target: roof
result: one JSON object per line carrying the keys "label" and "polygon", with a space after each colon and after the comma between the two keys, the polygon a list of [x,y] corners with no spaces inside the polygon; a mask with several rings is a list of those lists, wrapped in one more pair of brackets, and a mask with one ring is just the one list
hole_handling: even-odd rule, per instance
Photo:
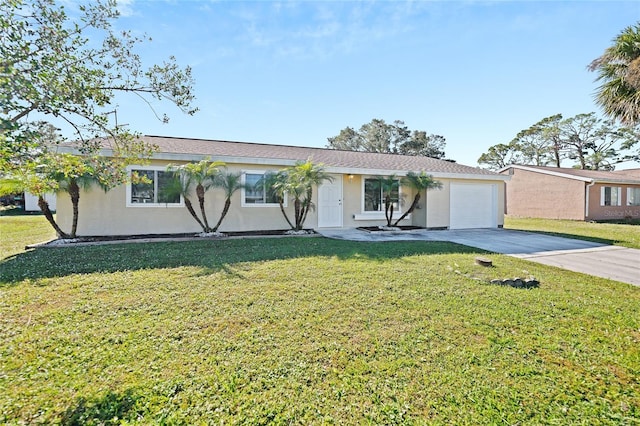
{"label": "roof", "polygon": [[244,163],[283,166],[292,165],[296,162],[310,159],[314,162],[323,164],[329,172],[367,174],[397,174],[402,175],[409,171],[430,173],[436,177],[462,177],[472,179],[506,180],[508,177],[487,170],[423,156],[412,156],[393,154],[361,152],[329,149],[215,140],[154,136],[142,136],[145,142],[156,145],[158,149],[153,158],[157,159],[195,161],[207,156],[228,163]]}
{"label": "roof", "polygon": [[636,169],[615,171],[593,170],[587,170],[571,168],[562,168],[542,166],[524,165],[510,165],[498,170],[502,172],[512,168],[524,170],[532,172],[546,174],[576,180],[580,180],[585,182],[606,183],[640,184],[640,169]]}

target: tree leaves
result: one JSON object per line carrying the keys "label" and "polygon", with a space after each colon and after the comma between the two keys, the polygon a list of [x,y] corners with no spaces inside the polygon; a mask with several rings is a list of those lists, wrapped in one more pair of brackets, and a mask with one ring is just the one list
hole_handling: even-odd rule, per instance
{"label": "tree leaves", "polygon": [[417,156],[426,156],[439,159],[444,158],[445,138],[439,135],[428,134],[424,131],[410,131],[403,121],[397,120],[390,124],[381,119],[374,119],[369,123],[362,125],[358,131],[350,127],[341,130],[337,136],[328,138],[327,148],[366,152],[389,153]]}

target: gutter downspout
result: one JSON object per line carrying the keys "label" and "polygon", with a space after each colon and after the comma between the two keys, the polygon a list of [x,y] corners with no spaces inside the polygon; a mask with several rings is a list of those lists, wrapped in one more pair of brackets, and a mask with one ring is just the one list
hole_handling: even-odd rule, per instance
{"label": "gutter downspout", "polygon": [[589,194],[589,190],[594,184],[595,186],[595,180],[592,180],[585,188],[585,221],[589,216],[589,205],[590,199]]}

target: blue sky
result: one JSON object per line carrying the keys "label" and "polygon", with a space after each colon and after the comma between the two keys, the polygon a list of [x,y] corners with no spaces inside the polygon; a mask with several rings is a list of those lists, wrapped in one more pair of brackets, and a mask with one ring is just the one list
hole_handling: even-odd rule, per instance
{"label": "blue sky", "polygon": [[520,131],[549,115],[561,113],[566,117],[598,110],[593,100],[595,74],[585,68],[602,53],[620,31],[640,19],[640,2],[590,1],[541,2],[471,1],[350,1],[346,2],[326,1],[131,1],[121,2],[122,16],[116,26],[149,35],[154,40],[141,46],[140,53],[149,64],[174,54],[180,64],[192,66],[199,113],[188,117],[169,104],[157,104],[158,111],[170,114],[170,124],[161,124],[144,104],[131,98],[118,99],[118,120],[145,134],[257,142],[262,143],[322,147],[345,126],[358,127],[374,118],[404,121],[409,128],[445,136],[447,157],[472,166],[489,146],[510,141]]}

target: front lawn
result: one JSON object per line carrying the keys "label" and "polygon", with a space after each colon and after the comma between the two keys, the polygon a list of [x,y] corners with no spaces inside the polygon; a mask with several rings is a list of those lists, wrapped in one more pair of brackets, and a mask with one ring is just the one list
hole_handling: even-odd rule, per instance
{"label": "front lawn", "polygon": [[[480,251],[455,244],[418,242],[359,243],[312,237],[294,237],[49,248],[19,253],[0,262],[0,424],[496,424],[637,424],[640,417],[640,288],[493,254],[493,269],[473,264]],[[531,275],[540,280],[540,288],[526,290],[487,284],[489,279]]]}
{"label": "front lawn", "polygon": [[24,251],[26,245],[33,244],[50,240],[56,237],[56,233],[43,216],[39,215],[9,215],[5,216],[0,216],[0,259],[2,259]]}
{"label": "front lawn", "polygon": [[531,218],[522,218],[506,216],[504,227],[509,229],[541,232],[571,238],[581,239],[633,248],[640,249],[640,225],[608,223],[601,223],[578,221]]}

